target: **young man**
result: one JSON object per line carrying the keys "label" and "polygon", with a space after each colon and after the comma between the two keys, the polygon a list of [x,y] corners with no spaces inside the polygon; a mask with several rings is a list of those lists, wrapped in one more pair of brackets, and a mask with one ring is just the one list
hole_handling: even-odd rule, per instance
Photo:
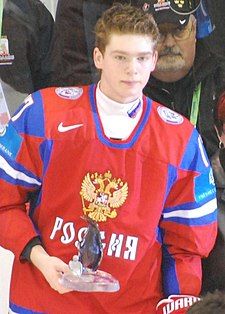
{"label": "young man", "polygon": [[[0,244],[15,253],[10,296],[10,308],[12,313],[42,313],[55,314],[68,313],[156,313],[156,303],[164,297],[174,294],[186,294],[197,295],[201,287],[201,258],[209,253],[214,243],[217,230],[215,188],[211,170],[198,132],[185,118],[143,96],[142,91],[155,67],[157,56],[156,47],[158,36],[158,30],[152,16],[140,9],[127,5],[115,5],[104,13],[96,26],[96,47],[94,51],[94,63],[101,73],[101,81],[95,86],[44,89],[29,96],[13,117],[6,129],[2,131],[0,139],[1,162],[0,207]],[[86,223],[81,217],[84,213],[99,224],[104,248],[104,254],[100,269],[110,273],[120,281],[120,291],[113,293],[89,293],[69,291],[59,283],[59,279],[64,272],[68,272],[68,263],[77,251],[75,244],[81,240]],[[26,202],[30,202],[29,216],[26,211]]]}

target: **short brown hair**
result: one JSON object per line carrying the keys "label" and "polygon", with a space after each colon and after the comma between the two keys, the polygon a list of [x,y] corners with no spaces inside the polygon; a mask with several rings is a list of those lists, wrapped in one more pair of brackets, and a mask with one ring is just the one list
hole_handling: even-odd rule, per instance
{"label": "short brown hair", "polygon": [[156,47],[159,35],[158,28],[154,19],[150,13],[145,12],[140,8],[133,6],[129,4],[125,4],[115,3],[113,6],[104,12],[97,22],[95,28],[95,46],[103,53],[107,44],[108,44],[110,37],[113,33],[120,34],[135,34],[146,35],[152,37],[152,40]]}

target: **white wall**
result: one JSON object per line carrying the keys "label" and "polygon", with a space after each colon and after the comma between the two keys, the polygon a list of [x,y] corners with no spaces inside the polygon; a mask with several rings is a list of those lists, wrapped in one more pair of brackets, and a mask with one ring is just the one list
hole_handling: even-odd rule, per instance
{"label": "white wall", "polygon": [[7,314],[8,312],[8,308],[9,296],[8,296],[10,280],[11,276],[11,270],[14,256],[13,256],[12,252],[11,252],[0,247],[0,313],[3,314]]}

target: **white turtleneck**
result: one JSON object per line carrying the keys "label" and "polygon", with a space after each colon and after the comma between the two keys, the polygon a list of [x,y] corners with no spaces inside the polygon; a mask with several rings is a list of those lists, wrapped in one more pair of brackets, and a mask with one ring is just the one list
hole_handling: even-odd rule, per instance
{"label": "white turtleneck", "polygon": [[105,95],[101,91],[98,83],[96,91],[96,98],[97,106],[99,114],[103,127],[105,135],[109,138],[119,139],[126,140],[130,135],[136,126],[141,116],[143,108],[143,102],[141,97],[129,103],[124,104],[114,101]]}

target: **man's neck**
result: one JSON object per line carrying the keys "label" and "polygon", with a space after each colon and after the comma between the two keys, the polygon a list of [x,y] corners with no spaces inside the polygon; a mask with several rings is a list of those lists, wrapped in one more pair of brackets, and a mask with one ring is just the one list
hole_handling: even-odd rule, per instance
{"label": "man's neck", "polygon": [[155,71],[151,73],[152,76],[158,80],[164,82],[170,83],[175,82],[183,78],[189,73],[190,69],[186,69],[184,70],[177,71],[171,72]]}

